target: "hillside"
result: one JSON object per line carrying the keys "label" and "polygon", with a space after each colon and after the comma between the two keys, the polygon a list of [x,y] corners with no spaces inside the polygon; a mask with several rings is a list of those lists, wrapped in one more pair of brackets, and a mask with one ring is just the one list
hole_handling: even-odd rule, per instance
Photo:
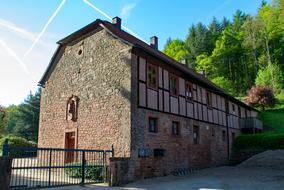
{"label": "hillside", "polygon": [[271,133],[275,134],[284,133],[284,99],[280,99],[277,104],[273,109],[269,109],[265,111],[262,111],[259,116],[260,116],[260,118],[263,122],[264,126],[264,129],[265,133]]}
{"label": "hillside", "polygon": [[284,149],[284,98],[278,100],[278,102],[274,108],[268,109],[264,111],[260,112],[259,117],[262,121],[264,125],[264,130],[262,133],[254,134],[242,135],[238,136],[234,142],[233,147],[233,154],[231,159],[231,163],[234,164],[239,163],[244,160],[254,155],[267,150],[271,150]]}

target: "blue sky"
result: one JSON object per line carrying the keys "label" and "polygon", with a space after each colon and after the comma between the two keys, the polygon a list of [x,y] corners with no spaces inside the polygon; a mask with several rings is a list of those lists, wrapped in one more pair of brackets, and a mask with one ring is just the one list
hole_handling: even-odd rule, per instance
{"label": "blue sky", "polygon": [[7,106],[11,104],[17,104],[21,103],[30,91],[34,92],[37,87],[37,83],[45,70],[50,59],[56,47],[56,41],[88,24],[98,18],[108,20],[108,17],[120,16],[124,25],[145,41],[149,41],[149,38],[154,35],[159,36],[159,49],[162,50],[166,41],[170,37],[183,39],[187,36],[188,29],[191,25],[200,22],[207,24],[212,20],[213,16],[220,20],[225,16],[230,19],[237,9],[250,14],[255,15],[260,5],[261,0],[169,0],[60,0],[0,0],[0,62],[1,66],[0,73],[0,105]]}

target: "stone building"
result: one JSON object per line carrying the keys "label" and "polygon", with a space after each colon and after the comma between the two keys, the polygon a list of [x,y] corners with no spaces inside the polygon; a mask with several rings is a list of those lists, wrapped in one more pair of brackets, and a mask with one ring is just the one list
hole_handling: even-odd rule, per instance
{"label": "stone building", "polygon": [[158,50],[158,37],[152,37],[149,45],[122,30],[120,18],[116,17],[111,22],[97,20],[63,39],[58,42],[59,46],[53,56],[47,69],[39,83],[43,87],[40,108],[39,147],[71,148],[90,149],[109,149],[113,144],[115,151],[115,156],[128,159],[124,177],[126,181],[146,177],[166,175],[178,169],[201,168],[222,164],[228,159],[231,144],[240,133],[241,128],[239,120],[243,118],[252,118],[257,116],[257,111],[236,99],[201,75],[188,68],[183,64],[175,61]]}

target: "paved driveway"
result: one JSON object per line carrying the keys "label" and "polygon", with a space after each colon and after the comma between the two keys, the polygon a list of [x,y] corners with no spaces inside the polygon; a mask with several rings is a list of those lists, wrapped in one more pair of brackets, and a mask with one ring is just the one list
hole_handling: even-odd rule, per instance
{"label": "paved driveway", "polygon": [[126,190],[192,190],[207,190],[220,189],[225,190],[229,189],[236,190],[270,190],[274,189],[279,190],[284,190],[284,170],[277,170],[257,168],[231,167],[225,167],[221,167],[209,169],[205,169],[193,174],[186,176],[179,177],[171,176],[155,178],[137,181],[122,187],[113,187],[113,188],[101,186],[92,186],[92,185],[84,187],[77,186],[60,188],[62,190],[80,190],[78,189],[87,190],[95,189],[100,190],[119,190],[117,189]]}

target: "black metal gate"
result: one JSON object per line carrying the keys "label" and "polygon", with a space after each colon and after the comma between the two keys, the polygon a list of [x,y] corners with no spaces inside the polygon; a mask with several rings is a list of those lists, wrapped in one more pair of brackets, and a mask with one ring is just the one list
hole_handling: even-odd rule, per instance
{"label": "black metal gate", "polygon": [[108,158],[114,156],[113,146],[111,150],[96,150],[74,149],[46,148],[29,148],[9,147],[6,143],[3,148],[3,154],[13,158],[12,170],[10,188],[13,189],[28,189],[52,187],[83,184],[100,183],[107,182],[108,170]]}

